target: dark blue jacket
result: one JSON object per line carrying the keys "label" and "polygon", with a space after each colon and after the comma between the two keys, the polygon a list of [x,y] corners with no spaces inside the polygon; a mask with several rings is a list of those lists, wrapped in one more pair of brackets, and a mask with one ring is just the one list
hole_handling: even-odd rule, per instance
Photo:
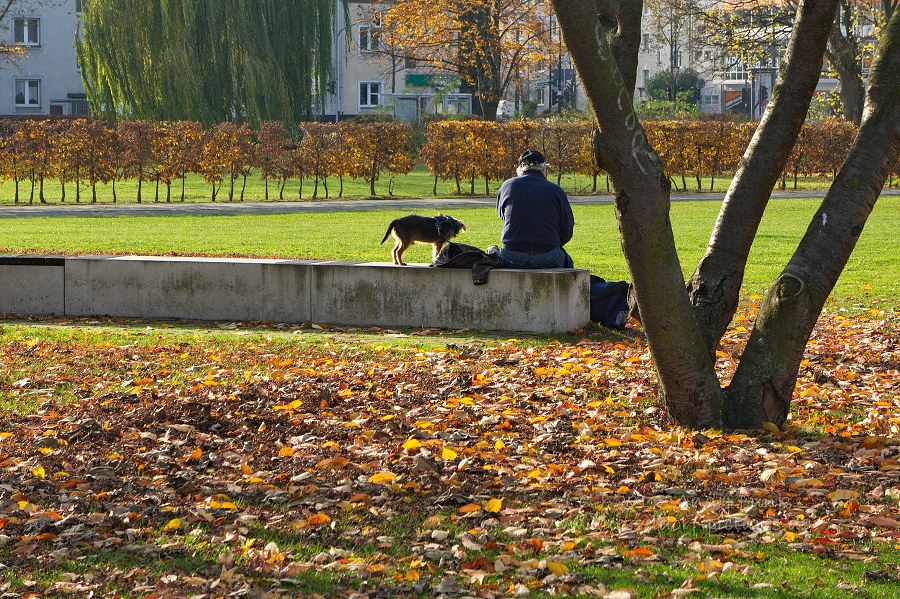
{"label": "dark blue jacket", "polygon": [[541,253],[563,246],[573,237],[574,218],[567,196],[561,187],[545,179],[538,171],[526,171],[524,175],[505,180],[498,193],[498,212],[503,222],[501,239],[503,246],[513,251]]}

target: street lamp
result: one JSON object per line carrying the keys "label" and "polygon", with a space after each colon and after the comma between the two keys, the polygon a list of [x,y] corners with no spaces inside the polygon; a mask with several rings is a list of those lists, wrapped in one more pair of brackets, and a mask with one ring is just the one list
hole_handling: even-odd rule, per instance
{"label": "street lamp", "polygon": [[[335,122],[339,122],[342,111],[342,98],[343,84],[342,61],[346,59],[344,55],[340,50],[340,43],[341,35],[345,33],[348,28],[352,29],[352,25],[346,25],[338,30],[335,34],[333,58],[335,61],[335,66],[334,70],[335,76],[335,84],[333,93],[335,96]],[[324,102],[323,104],[323,112],[324,110]],[[338,3],[339,8],[341,3]]]}

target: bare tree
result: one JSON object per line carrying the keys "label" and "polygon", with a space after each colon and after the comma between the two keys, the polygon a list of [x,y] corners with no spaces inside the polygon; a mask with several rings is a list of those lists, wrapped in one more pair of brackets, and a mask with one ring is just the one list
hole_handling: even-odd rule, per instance
{"label": "bare tree", "polygon": [[610,173],[616,192],[616,213],[626,258],[636,291],[642,319],[659,379],[660,393],[674,419],[687,426],[758,426],[765,422],[784,423],[804,347],[827,297],[853,248],[900,149],[900,99],[895,82],[900,81],[900,15],[895,13],[884,30],[870,77],[866,108],[860,132],[847,160],[790,263],[768,293],[733,383],[723,391],[714,370],[713,352],[736,309],[745,263],[766,203],[796,139],[813,94],[838,0],[804,0],[799,5],[783,66],[768,106],[726,197],[707,250],[687,290],[683,277],[669,217],[669,181],[635,114],[629,92],[634,79],[632,45],[616,39],[623,35],[633,36],[641,15],[641,2],[599,2],[595,0],[551,0],[602,133],[596,137],[595,151],[599,164]]}

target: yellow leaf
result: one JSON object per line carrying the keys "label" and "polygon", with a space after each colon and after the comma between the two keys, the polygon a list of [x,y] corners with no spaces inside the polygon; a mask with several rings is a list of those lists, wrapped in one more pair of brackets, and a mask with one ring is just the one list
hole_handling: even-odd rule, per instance
{"label": "yellow leaf", "polygon": [[569,569],[564,563],[559,562],[547,561],[547,567],[553,574],[557,576],[561,576],[569,571]]}
{"label": "yellow leaf", "polygon": [[417,449],[422,447],[422,443],[416,439],[410,439],[403,443],[402,448],[410,450]]}
{"label": "yellow leaf", "polygon": [[496,451],[500,451],[504,449],[506,447],[505,443],[501,440],[497,440],[495,443],[495,449]]}
{"label": "yellow leaf", "polygon": [[242,474],[246,475],[250,475],[254,472],[252,468],[248,465],[246,463],[242,463],[241,468]]}
{"label": "yellow leaf", "polygon": [[277,411],[281,410],[285,410],[287,411],[291,410],[295,410],[302,406],[302,400],[298,399],[287,404],[281,405],[277,405],[273,406],[273,410]]}
{"label": "yellow leaf", "polygon": [[453,450],[449,448],[444,447],[442,451],[442,459],[449,461],[455,460],[458,454]]}
{"label": "yellow leaf", "polygon": [[767,431],[772,433],[776,433],[780,432],[780,428],[776,424],[769,422],[765,422],[762,424],[762,428]]}
{"label": "yellow leaf", "polygon": [[45,478],[45,469],[41,466],[37,466],[36,468],[32,469],[32,473],[34,477],[41,479]]}
{"label": "yellow leaf", "polygon": [[180,529],[182,525],[182,521],[178,518],[172,518],[163,528],[163,530],[176,530]]}
{"label": "yellow leaf", "polygon": [[482,509],[480,505],[470,503],[463,506],[459,509],[460,512],[465,514],[479,511]]}
{"label": "yellow leaf", "polygon": [[10,437],[14,434],[13,433],[7,432],[0,432],[0,439],[2,439]]}
{"label": "yellow leaf", "polygon": [[502,499],[492,498],[485,504],[484,509],[489,512],[498,513],[502,508]]}
{"label": "yellow leaf", "polygon": [[318,513],[312,515],[307,518],[307,524],[311,526],[319,526],[327,524],[331,522],[331,518],[327,515],[322,513]]}
{"label": "yellow leaf", "polygon": [[291,457],[294,455],[295,451],[292,447],[284,446],[279,450],[278,455],[280,457]]}
{"label": "yellow leaf", "polygon": [[828,498],[834,501],[844,501],[852,499],[856,499],[859,495],[857,491],[846,489],[838,489],[829,494]]}
{"label": "yellow leaf", "polygon": [[385,471],[374,474],[368,478],[369,482],[376,484],[387,484],[392,482],[396,479],[396,475],[390,472]]}

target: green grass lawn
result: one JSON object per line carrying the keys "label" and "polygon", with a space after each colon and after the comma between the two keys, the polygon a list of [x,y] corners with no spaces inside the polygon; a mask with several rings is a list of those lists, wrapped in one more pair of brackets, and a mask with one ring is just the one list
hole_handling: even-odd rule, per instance
{"label": "green grass lawn", "polygon": [[[124,217],[110,218],[28,218],[0,219],[0,253],[123,254],[183,254],[375,261],[390,261],[391,240],[379,246],[389,221],[406,212],[386,211],[290,214],[281,215]],[[900,241],[896,233],[900,217],[900,198],[886,196],[879,201],[833,294],[848,307],[858,300],[866,305],[896,305],[900,292],[895,274],[900,270]],[[760,227],[745,278],[746,295],[762,294],[790,257],[820,201],[810,199],[772,200]],[[575,205],[576,230],[572,242],[567,246],[577,265],[612,280],[629,278],[620,244],[612,206]],[[719,207],[719,202],[677,202],[672,204],[672,219],[685,276],[689,276],[706,247]],[[492,208],[454,209],[451,214],[467,223],[468,231],[458,239],[462,242],[482,247],[498,243],[501,227],[495,212]],[[409,262],[430,262],[430,246],[416,245],[405,255]]]}
{"label": "green grass lawn", "polygon": [[[476,179],[473,188],[471,180],[461,181],[459,191],[454,181],[438,181],[435,195],[434,178],[426,168],[420,165],[410,174],[393,176],[385,175],[375,183],[378,196],[392,196],[404,198],[423,197],[457,197],[464,195],[494,195],[502,181],[490,181],[487,194],[484,179]],[[343,182],[343,191],[339,179],[328,178],[326,187],[321,181],[317,192],[313,180],[300,180],[290,180],[285,187],[283,200],[287,201],[308,200],[314,199],[359,198],[371,196],[367,181],[346,178]],[[568,193],[574,195],[608,194],[609,185],[605,176],[598,177],[595,191],[592,177],[581,175],[564,175],[559,182]],[[211,200],[211,186],[198,175],[191,174],[185,180],[185,202],[207,202]],[[266,201],[266,183],[255,173],[246,180],[243,201]],[[137,180],[117,181],[116,186],[117,203],[135,203],[137,194]],[[724,193],[732,181],[730,175],[715,177],[711,190],[709,178],[702,180],[702,191]],[[39,203],[39,190],[37,185],[32,196],[30,181],[19,182],[19,203]],[[47,180],[44,185],[45,201],[52,204],[61,203],[61,188],[57,180]],[[675,175],[672,192],[698,192],[695,178]],[[800,178],[797,184],[797,189],[808,190],[826,189],[831,182],[820,178]],[[7,181],[0,184],[0,204],[13,204],[15,200],[15,182]],[[97,184],[97,203],[111,203],[113,199],[112,186],[107,184]],[[142,188],[142,201],[146,203],[157,201],[155,183],[144,181]],[[92,195],[90,185],[82,183],[80,203],[91,203]],[[181,202],[181,181],[172,184],[170,202]],[[278,201],[279,194],[277,181],[269,181],[268,201]],[[76,187],[70,182],[66,187],[66,203],[75,203]],[[217,195],[216,201],[227,202],[230,184],[226,181]],[[239,201],[243,182],[239,179],[235,181],[233,201]],[[166,187],[159,185],[159,202],[166,202]],[[786,190],[794,189],[793,179],[786,181]],[[551,179],[556,181],[555,175],[551,174]]]}

